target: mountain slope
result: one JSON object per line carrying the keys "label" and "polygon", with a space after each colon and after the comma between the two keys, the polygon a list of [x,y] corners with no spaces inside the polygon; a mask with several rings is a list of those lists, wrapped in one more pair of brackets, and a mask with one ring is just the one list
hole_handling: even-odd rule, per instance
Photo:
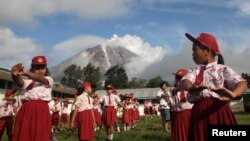
{"label": "mountain slope", "polygon": [[110,68],[115,65],[123,66],[127,63],[131,61],[132,57],[133,58],[138,56],[124,47],[111,47],[102,45],[98,45],[98,46],[91,48],[89,48],[65,60],[57,65],[50,68],[50,71],[52,76],[55,80],[56,81],[60,81],[63,75],[63,70],[69,66],[73,64],[80,65],[78,66],[85,67],[89,62],[96,66],[99,66],[102,74],[103,74]]}

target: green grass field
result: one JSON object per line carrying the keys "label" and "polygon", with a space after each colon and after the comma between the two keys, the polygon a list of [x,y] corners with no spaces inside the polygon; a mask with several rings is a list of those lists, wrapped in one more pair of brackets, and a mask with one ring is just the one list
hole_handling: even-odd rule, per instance
{"label": "green grass field", "polygon": [[[170,141],[170,133],[164,133],[161,126],[161,121],[160,117],[156,117],[152,119],[144,119],[142,118],[137,124],[136,128],[133,130],[128,131],[119,133],[115,132],[114,135],[114,141]],[[68,133],[70,132],[65,131],[61,131],[61,132],[54,134],[54,135],[58,141],[78,141],[77,131],[73,132],[73,134]],[[239,124],[245,124],[250,125],[250,113],[241,113],[239,114],[235,114],[236,117]],[[105,139],[105,131],[106,130],[102,129],[96,132],[95,133],[95,141],[104,141]],[[3,141],[7,141],[7,139],[5,135],[2,140]],[[122,127],[121,123],[119,127]]]}

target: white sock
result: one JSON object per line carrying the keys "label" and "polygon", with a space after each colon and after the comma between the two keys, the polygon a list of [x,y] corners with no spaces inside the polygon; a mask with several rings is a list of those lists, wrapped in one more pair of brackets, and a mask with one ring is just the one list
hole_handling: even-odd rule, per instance
{"label": "white sock", "polygon": [[110,140],[113,140],[113,134],[110,134]]}
{"label": "white sock", "polygon": [[124,131],[126,131],[126,126],[124,126]]}
{"label": "white sock", "polygon": [[120,132],[120,127],[117,127],[117,131]]}

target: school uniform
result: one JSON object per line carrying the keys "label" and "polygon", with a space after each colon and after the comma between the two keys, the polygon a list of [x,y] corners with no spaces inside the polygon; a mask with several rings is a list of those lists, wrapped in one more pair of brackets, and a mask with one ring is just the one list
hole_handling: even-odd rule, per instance
{"label": "school uniform", "polygon": [[10,141],[12,140],[12,136],[13,122],[13,107],[14,103],[15,102],[11,101],[2,100],[0,103],[0,141],[5,131],[6,128],[6,131],[8,138]]}
{"label": "school uniform", "polygon": [[75,105],[78,109],[77,118],[78,132],[79,140],[93,140],[94,138],[94,129],[93,125],[94,121],[93,104],[93,100],[88,94],[84,92],[85,93],[83,93],[77,97],[75,104]]}
{"label": "school uniform", "polygon": [[123,101],[124,107],[123,108],[122,119],[122,123],[125,124],[129,125],[131,122],[132,124],[131,120],[132,122],[132,118],[131,114],[130,109],[132,109],[132,105],[126,102],[126,101],[127,100]]}
{"label": "school uniform", "polygon": [[101,105],[99,104],[95,105],[93,107],[96,123],[97,125],[101,125],[102,123],[101,118],[100,109]]}
{"label": "school uniform", "polygon": [[[221,97],[216,93],[206,89],[201,91],[198,100],[194,104],[192,111],[190,120],[189,137],[189,141],[207,141],[208,139],[207,129],[208,125],[233,125],[237,124],[235,117],[230,107],[227,102],[221,101],[217,98]],[[215,88],[225,87],[228,89],[233,89],[237,83],[242,82],[240,81],[245,81],[243,78],[230,68],[224,65],[218,64],[216,62],[207,64],[206,66],[201,66],[196,69],[190,69],[186,75],[181,80],[187,79],[193,83],[191,84],[199,85],[203,85],[208,87]]]}
{"label": "school uniform", "polygon": [[59,101],[57,104],[52,105],[51,109],[52,113],[51,118],[51,125],[57,127],[59,126],[60,115],[61,107],[61,105]]}
{"label": "school uniform", "polygon": [[182,92],[178,92],[175,94],[171,94],[170,100],[171,106],[171,141],[188,141],[188,132],[190,120],[191,112],[191,110],[193,106],[193,104],[188,101],[189,99],[189,95],[187,91],[180,91]]}
{"label": "school uniform", "polygon": [[23,100],[22,105],[18,112],[16,116],[15,124],[13,134],[13,140],[11,141],[42,141],[49,141],[50,139],[51,125],[51,120],[48,102],[51,100],[51,93],[53,85],[53,79],[48,76],[44,77],[48,80],[49,84],[50,85],[45,85],[39,82],[36,82],[30,79],[23,79],[24,83],[23,87],[21,88],[23,92]]}
{"label": "school uniform", "polygon": [[139,102],[134,102],[133,105],[133,119],[135,120],[139,120],[140,118],[138,107],[139,107]]}
{"label": "school uniform", "polygon": [[67,105],[63,105],[61,111],[61,115],[60,122],[63,123],[68,123],[68,105],[66,106]]}
{"label": "school uniform", "polygon": [[[170,119],[170,107],[167,102],[164,98],[162,98],[162,95],[164,95],[164,93],[162,89],[160,89],[157,94],[158,97],[161,97],[160,99],[159,108],[162,119],[162,120],[167,121],[171,120]],[[170,94],[171,93],[167,92],[167,95],[170,96]]]}
{"label": "school uniform", "polygon": [[105,126],[113,126],[117,119],[117,111],[115,107],[117,107],[117,103],[119,103],[121,101],[119,97],[117,95],[111,94],[109,95],[105,95],[100,99],[101,100],[99,101],[104,103],[104,109],[102,115],[102,122],[104,125]]}

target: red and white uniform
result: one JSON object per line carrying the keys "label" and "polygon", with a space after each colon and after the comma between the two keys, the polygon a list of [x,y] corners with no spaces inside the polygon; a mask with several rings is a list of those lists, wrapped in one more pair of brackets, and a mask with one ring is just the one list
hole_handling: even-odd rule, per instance
{"label": "red and white uniform", "polygon": [[13,105],[14,105],[13,101],[9,101],[3,100],[0,102],[0,141],[3,135],[5,130],[5,128],[9,139],[10,140],[12,139],[12,135],[13,123]]}
{"label": "red and white uniform", "polygon": [[52,126],[59,126],[59,124],[60,114],[59,114],[61,110],[61,105],[59,101],[57,104],[53,104],[50,109],[52,113],[51,118],[51,122]]}
{"label": "red and white uniform", "polygon": [[94,105],[93,107],[95,118],[97,125],[101,125],[102,124],[100,110],[101,112],[101,105],[99,104]]}
{"label": "red and white uniform", "polygon": [[134,118],[135,120],[139,120],[140,118],[139,109],[138,111],[139,106],[139,102],[137,101],[133,103],[134,114]]}
{"label": "red and white uniform", "polygon": [[100,99],[101,100],[99,101],[104,103],[104,109],[102,115],[102,123],[106,126],[110,126],[114,125],[114,124],[117,119],[117,112],[115,108],[119,102],[121,102],[120,98],[119,97],[119,96],[112,94],[108,95],[105,95]]}
{"label": "red and white uniform", "polygon": [[171,94],[170,100],[171,106],[171,126],[171,137],[172,141],[188,141],[188,133],[190,118],[191,114],[191,110],[193,106],[188,100],[189,95],[187,91],[180,91],[182,92],[177,92],[175,95]]}
{"label": "red and white uniform", "polygon": [[68,123],[68,105],[62,105],[61,114],[61,118],[60,122],[63,123]]}
{"label": "red and white uniform", "polygon": [[131,112],[130,112],[133,107],[128,100],[124,100],[123,103],[124,107],[123,105],[122,121],[123,124],[128,124],[132,123],[132,117]]}
{"label": "red and white uniform", "polygon": [[[206,130],[207,129],[207,125],[211,124],[218,125],[232,125],[237,124],[235,117],[230,108],[227,102],[218,100],[219,95],[216,93],[206,89],[201,91],[199,100],[195,102],[193,107],[190,121],[189,136],[189,140],[196,141],[207,141],[208,134]],[[188,79],[193,84],[199,82],[201,85],[212,88],[219,88],[224,87],[228,89],[232,89],[240,82],[245,81],[243,78],[230,68],[224,65],[219,64],[218,65],[216,61],[205,66],[200,66],[199,68],[195,69],[190,69],[186,75],[181,79]],[[203,67],[205,67],[205,71],[201,71]],[[199,76],[203,76],[201,80]],[[204,75],[198,75],[202,73]]]}
{"label": "red and white uniform", "polygon": [[45,85],[39,82],[34,82],[33,86],[30,84],[34,81],[30,79],[23,79],[24,83],[23,87],[22,87],[24,102],[22,102],[22,105],[17,114],[13,134],[13,141],[39,141],[41,140],[46,141],[50,141],[51,123],[50,111],[49,108],[48,103],[51,99],[51,95],[53,84],[53,79],[48,76],[44,77],[48,80],[49,84],[50,85]]}
{"label": "red and white uniform", "polygon": [[77,121],[78,130],[79,140],[93,140],[94,138],[94,130],[93,125],[94,121],[93,104],[93,100],[88,94],[84,92],[85,93],[83,93],[77,97],[75,104],[75,105],[78,109],[77,118],[76,117]]}
{"label": "red and white uniform", "polygon": [[[200,85],[203,85],[212,88],[220,88],[225,87],[229,89],[233,89],[238,82],[245,81],[243,78],[230,68],[224,65],[218,64],[216,63],[218,62],[213,62],[215,63],[211,63],[205,66],[206,68],[203,74],[203,80]],[[189,70],[188,71],[187,75],[186,75],[181,79],[187,79],[193,83],[191,84],[194,84],[196,80],[196,78],[199,73],[201,69],[201,67],[197,68],[198,69],[193,68]],[[206,90],[201,91],[200,96],[204,98],[204,97],[208,97],[217,98],[220,96],[216,93],[208,90],[209,89],[204,89]]]}

